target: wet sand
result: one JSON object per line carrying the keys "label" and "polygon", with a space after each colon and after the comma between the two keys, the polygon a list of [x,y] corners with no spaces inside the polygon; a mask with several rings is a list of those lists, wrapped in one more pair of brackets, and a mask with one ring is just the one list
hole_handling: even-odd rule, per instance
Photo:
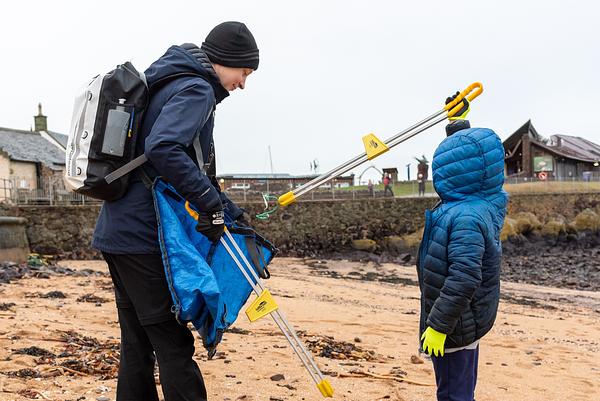
{"label": "wet sand", "polygon": [[[277,258],[271,268],[273,276],[267,283],[292,324],[305,333],[303,339],[324,355],[315,357],[336,391],[335,400],[435,400],[434,376],[430,361],[417,355],[418,341],[417,336],[419,297],[414,268],[388,264]],[[119,332],[110,279],[106,274],[78,277],[50,274],[48,278],[27,278],[0,285],[3,306],[0,313],[0,400],[48,399],[53,400],[115,400],[115,395]],[[499,315],[495,327],[481,342],[479,380],[476,396],[478,401],[505,400],[600,400],[600,364],[597,354],[600,350],[600,293],[504,282]],[[270,318],[251,323],[240,315],[233,332],[226,333],[216,358],[208,362],[198,340],[196,357],[205,378],[210,400],[317,400],[322,398],[284,338]],[[82,270],[87,268],[106,273],[104,261],[61,261],[60,265]],[[357,372],[372,374],[394,374],[408,382],[386,379],[344,377]],[[358,346],[356,353],[332,352],[327,344],[339,344],[338,351]],[[60,290],[67,298],[43,297]],[[41,351],[49,351],[54,357],[46,355]]]}

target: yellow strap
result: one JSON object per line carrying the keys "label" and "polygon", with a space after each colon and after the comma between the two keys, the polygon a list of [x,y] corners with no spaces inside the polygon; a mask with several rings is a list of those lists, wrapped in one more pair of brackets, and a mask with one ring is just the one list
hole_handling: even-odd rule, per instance
{"label": "yellow strap", "polygon": [[185,204],[185,208],[186,210],[190,215],[192,217],[196,220],[198,220],[199,216],[197,212],[190,207],[189,201],[186,201]]}

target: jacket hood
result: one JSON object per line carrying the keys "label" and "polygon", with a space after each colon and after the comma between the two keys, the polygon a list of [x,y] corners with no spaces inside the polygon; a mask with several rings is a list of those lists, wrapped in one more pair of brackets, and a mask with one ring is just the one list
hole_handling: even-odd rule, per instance
{"label": "jacket hood", "polygon": [[434,188],[443,201],[451,202],[479,198],[485,199],[502,211],[502,218],[508,201],[508,195],[502,188],[504,181],[504,150],[501,140],[492,130],[484,128],[471,128],[457,132],[444,140],[438,147],[435,152],[432,165]]}
{"label": "jacket hood", "polygon": [[221,84],[207,57],[206,62],[202,62],[202,58],[195,57],[187,50],[180,46],[171,46],[166,53],[153,63],[150,66],[145,72],[147,83],[149,87],[163,79],[173,75],[189,73],[200,75],[210,84],[214,91],[217,103],[224,99],[229,94]]}

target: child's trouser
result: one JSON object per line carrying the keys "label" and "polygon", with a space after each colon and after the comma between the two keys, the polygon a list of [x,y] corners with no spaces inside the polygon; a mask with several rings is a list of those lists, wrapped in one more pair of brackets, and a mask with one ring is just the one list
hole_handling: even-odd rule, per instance
{"label": "child's trouser", "polygon": [[432,356],[432,360],[436,377],[437,389],[437,401],[474,401],[474,394],[477,378],[477,373],[479,346],[474,349],[466,349],[449,353],[445,353],[443,357],[438,357]]}

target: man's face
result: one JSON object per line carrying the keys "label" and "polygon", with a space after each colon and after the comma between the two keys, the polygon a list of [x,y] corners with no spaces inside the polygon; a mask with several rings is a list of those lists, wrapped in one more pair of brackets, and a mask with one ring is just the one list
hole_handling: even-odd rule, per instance
{"label": "man's face", "polygon": [[246,79],[254,70],[247,68],[226,67],[218,64],[214,64],[214,69],[218,76],[223,87],[230,92],[238,88],[243,89],[245,88]]}

